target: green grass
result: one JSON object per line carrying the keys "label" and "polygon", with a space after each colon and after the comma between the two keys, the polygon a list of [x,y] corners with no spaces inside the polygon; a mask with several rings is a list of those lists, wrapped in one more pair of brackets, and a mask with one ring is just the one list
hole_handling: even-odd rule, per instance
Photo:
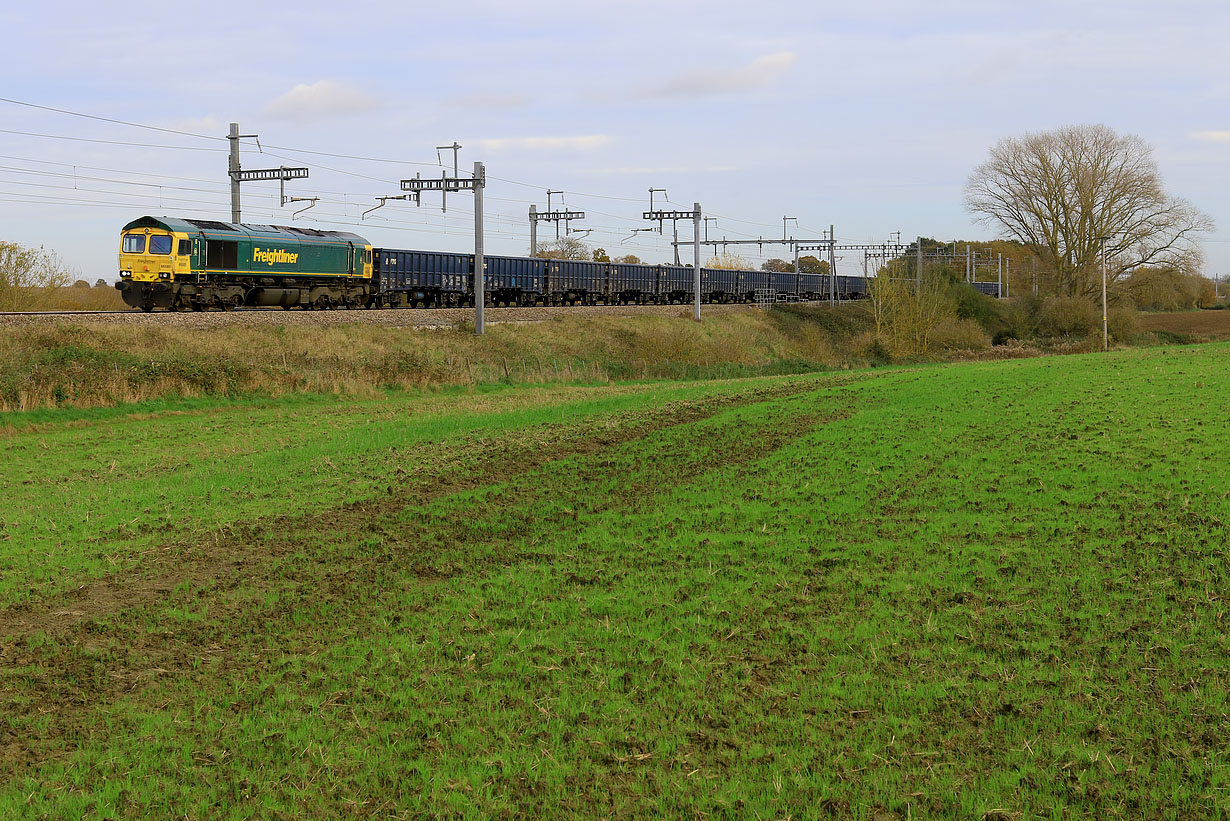
{"label": "green grass", "polygon": [[[665,816],[786,817],[1212,817],[1230,812],[1225,625],[1227,464],[1225,345],[995,363],[727,382],[390,397],[360,403],[317,399],[240,402],[92,419],[43,417],[32,431],[10,426],[6,458],[36,484],[9,481],[0,520],[22,517],[21,537],[0,542],[9,610],[0,612],[2,816],[11,817]],[[41,477],[73,499],[119,493],[105,508],[139,505],[143,487],[175,498],[173,533],[117,531],[106,550],[80,538],[82,502],[50,502],[32,516]],[[118,459],[125,483],[93,474]]]}

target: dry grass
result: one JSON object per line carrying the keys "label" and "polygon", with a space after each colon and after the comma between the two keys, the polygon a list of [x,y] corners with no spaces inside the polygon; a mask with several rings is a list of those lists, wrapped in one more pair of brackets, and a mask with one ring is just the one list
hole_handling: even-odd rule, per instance
{"label": "dry grass", "polygon": [[80,286],[14,287],[0,290],[0,310],[11,311],[109,311],[128,310],[118,291],[109,284],[102,286]]}
{"label": "dry grass", "polygon": [[385,390],[499,382],[541,383],[689,377],[704,378],[821,370],[864,363],[859,358],[838,356],[842,343],[819,323],[789,315],[751,311],[721,315],[699,323],[676,317],[578,317],[521,325],[495,325],[479,338],[462,328],[426,331],[358,324],[324,326],[288,325],[220,327],[207,331],[169,326],[80,323],[0,328],[0,411],[27,410],[45,407],[97,407],[169,397],[307,392],[370,396]]}
{"label": "dry grass", "polygon": [[49,292],[43,310],[52,310],[115,311],[129,309],[116,289],[109,284],[105,286],[81,287],[66,287],[54,289]]}
{"label": "dry grass", "polygon": [[[747,310],[709,315],[703,323],[691,322],[688,309],[671,316],[566,315],[539,322],[491,325],[481,338],[465,326],[427,330],[362,323],[307,324],[286,316],[284,324],[270,324],[270,314],[260,314],[261,323],[207,327],[97,321],[0,327],[0,412],[51,407],[95,407],[173,397],[232,396],[254,393],[270,395],[304,392],[369,397],[387,390],[495,383],[598,383],[619,380],[725,378],[858,367],[895,361],[866,306],[809,307],[765,311]],[[986,332],[974,321],[944,318],[932,330],[933,359],[995,359],[1092,350],[1100,347],[1100,333],[1014,346],[989,346]],[[1168,341],[1198,341],[1202,338],[1230,338],[1230,311],[1207,311],[1140,316],[1140,328]],[[1132,336],[1116,312],[1111,329],[1116,340]]]}

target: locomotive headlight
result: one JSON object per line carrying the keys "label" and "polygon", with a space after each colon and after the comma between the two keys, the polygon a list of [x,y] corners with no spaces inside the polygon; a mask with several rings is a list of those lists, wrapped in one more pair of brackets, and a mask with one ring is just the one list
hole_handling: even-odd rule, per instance
{"label": "locomotive headlight", "polygon": [[160,272],[159,276],[163,279],[168,279],[170,275],[168,272]]}
{"label": "locomotive headlight", "polygon": [[131,270],[121,270],[120,273],[121,278],[131,278],[132,274]]}

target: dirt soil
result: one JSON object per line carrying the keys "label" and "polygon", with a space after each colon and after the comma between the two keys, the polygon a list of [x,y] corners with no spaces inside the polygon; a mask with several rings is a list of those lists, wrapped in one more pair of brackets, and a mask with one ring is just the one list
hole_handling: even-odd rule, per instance
{"label": "dirt soil", "polygon": [[1168,313],[1140,314],[1139,325],[1142,330],[1154,332],[1161,331],[1190,335],[1206,339],[1222,340],[1230,338],[1230,310],[1202,310]]}

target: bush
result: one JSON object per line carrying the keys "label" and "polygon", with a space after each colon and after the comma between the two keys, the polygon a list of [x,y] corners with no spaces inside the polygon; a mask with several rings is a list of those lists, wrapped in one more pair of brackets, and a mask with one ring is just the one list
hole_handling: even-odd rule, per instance
{"label": "bush", "polygon": [[955,307],[957,318],[974,320],[991,335],[1004,326],[1005,305],[1000,301],[978,291],[967,283],[956,283],[950,287],[950,295]]}
{"label": "bush", "polygon": [[1088,300],[1075,297],[1050,297],[1043,302],[1037,320],[1037,332],[1043,337],[1088,337],[1100,329],[1100,311]]}
{"label": "bush", "polygon": [[1118,342],[1128,342],[1139,333],[1138,313],[1134,308],[1125,306],[1118,306],[1110,309],[1108,313],[1108,331],[1111,338]]}
{"label": "bush", "polygon": [[931,340],[935,349],[943,351],[969,351],[985,349],[988,345],[988,334],[980,323],[968,318],[948,318],[939,322],[932,332]]}

